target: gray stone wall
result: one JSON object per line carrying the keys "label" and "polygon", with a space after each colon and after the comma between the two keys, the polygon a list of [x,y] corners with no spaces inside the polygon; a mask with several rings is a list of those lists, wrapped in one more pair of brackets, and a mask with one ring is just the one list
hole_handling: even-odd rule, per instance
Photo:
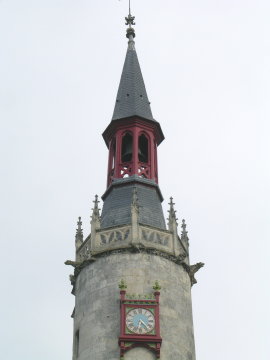
{"label": "gray stone wall", "polygon": [[155,360],[156,358],[154,354],[148,350],[144,348],[134,348],[126,353],[125,358],[125,360]]}
{"label": "gray stone wall", "polygon": [[[127,293],[143,294],[152,293],[152,286],[157,279],[162,287],[160,299],[160,311],[161,333],[163,340],[161,351],[161,360],[195,360],[190,285],[190,278],[182,266],[158,256],[141,253],[119,253],[99,258],[81,271],[76,280],[75,289],[76,300],[74,322],[74,335],[79,329],[79,347],[78,356],[73,355],[73,360],[120,360],[119,352],[118,339],[120,328],[119,324],[120,320],[119,294],[118,283],[123,278],[128,286]],[[152,354],[143,349],[134,349],[125,355],[125,360],[153,360]]]}

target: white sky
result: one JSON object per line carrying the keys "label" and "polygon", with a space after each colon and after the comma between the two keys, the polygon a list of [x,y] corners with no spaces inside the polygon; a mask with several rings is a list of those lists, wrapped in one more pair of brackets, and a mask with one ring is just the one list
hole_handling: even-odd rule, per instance
{"label": "white sky", "polygon": [[[269,360],[270,310],[269,270],[270,230],[269,223],[270,201],[269,137],[270,61],[270,0],[195,0],[189,1],[133,0],[133,12],[136,17],[136,46],[154,116],[161,124],[166,138],[159,149],[159,177],[166,212],[169,195],[173,195],[179,218],[185,218],[188,224],[192,264],[201,260],[207,264],[197,275],[198,284],[192,287],[197,360]],[[74,258],[74,238],[77,216],[82,215],[86,235],[89,231],[89,217],[94,195],[105,192],[107,161],[107,151],[101,135],[111,119],[126,50],[124,17],[127,13],[128,2],[113,0],[0,0],[0,57],[1,229],[2,271],[1,304],[1,358],[7,360],[48,360],[71,359],[72,337],[72,321],[70,317],[74,302],[68,277],[72,269],[64,266],[64,260]]]}

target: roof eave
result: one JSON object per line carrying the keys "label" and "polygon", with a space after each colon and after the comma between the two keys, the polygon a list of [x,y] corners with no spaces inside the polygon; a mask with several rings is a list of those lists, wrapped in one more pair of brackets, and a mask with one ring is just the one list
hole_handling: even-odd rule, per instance
{"label": "roof eave", "polygon": [[134,115],[133,116],[112,120],[105,130],[102,134],[103,137],[107,147],[109,148],[109,143],[117,128],[122,125],[126,125],[134,123],[139,120],[142,120],[148,124],[154,129],[156,137],[157,145],[159,145],[165,138],[162,130],[160,124],[156,120],[152,120],[141,117],[143,116]]}

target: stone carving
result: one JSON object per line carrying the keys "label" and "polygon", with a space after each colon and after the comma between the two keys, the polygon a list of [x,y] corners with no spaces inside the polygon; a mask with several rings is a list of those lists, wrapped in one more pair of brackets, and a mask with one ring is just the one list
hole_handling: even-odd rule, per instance
{"label": "stone carving", "polygon": [[104,245],[109,244],[115,242],[123,241],[127,240],[130,234],[130,229],[124,228],[126,229],[121,230],[121,229],[116,230],[112,230],[108,232],[100,232],[100,235],[101,245]]}
{"label": "stone carving", "polygon": [[75,283],[75,279],[76,280],[74,275],[70,274],[72,275],[69,275],[69,277],[72,287]]}
{"label": "stone carving", "polygon": [[83,233],[81,217],[78,218],[77,226],[78,226],[76,230],[75,243],[76,249],[78,249],[83,243]]}
{"label": "stone carving", "polygon": [[162,290],[161,289],[161,287],[158,281],[156,279],[154,286],[153,285],[153,290],[158,291]]}
{"label": "stone carving", "polygon": [[170,207],[169,211],[168,209],[169,217],[167,220],[169,221],[168,225],[170,229],[172,223],[175,222],[177,226],[177,220],[178,220],[176,216],[176,210],[174,208],[175,203],[173,201],[173,197],[170,197],[170,203],[168,204]]}
{"label": "stone carving", "polygon": [[186,230],[187,224],[186,226],[185,218],[184,220],[183,218],[181,227],[182,229],[181,236],[181,240],[184,241],[188,242],[187,243],[189,242],[188,233]]}
{"label": "stone carving", "polygon": [[81,266],[81,262],[77,262],[69,260],[68,259],[65,263],[65,265],[69,265],[74,267],[75,268],[79,266],[80,264]]}
{"label": "stone carving", "polygon": [[95,200],[93,201],[94,205],[94,208],[92,208],[92,217],[91,215],[92,220],[96,220],[96,219],[100,221],[100,212],[99,205],[100,201],[98,199],[98,195],[95,195]]}
{"label": "stone carving", "polygon": [[183,253],[179,254],[179,255],[175,257],[175,263],[180,264],[182,264],[184,259],[188,256],[187,255],[186,253]]}
{"label": "stone carving", "polygon": [[192,286],[197,283],[197,280],[195,278],[195,274],[200,268],[204,266],[204,263],[200,262],[193,265],[188,265],[184,263],[182,264],[184,268],[187,272],[190,278],[191,283],[191,287]]}
{"label": "stone carving", "polygon": [[73,286],[71,294],[75,295],[75,285],[77,277],[82,270],[82,269],[96,260],[94,257],[90,257],[89,259],[82,261],[73,261],[69,260],[65,261],[65,265],[69,265],[74,267],[74,275],[70,275],[69,278],[72,286]]}
{"label": "stone carving", "polygon": [[82,261],[87,260],[90,256],[90,250],[88,246],[88,242],[86,242],[83,247],[79,250],[78,254],[77,254],[79,259]]}
{"label": "stone carving", "polygon": [[153,300],[155,299],[155,295],[153,294],[126,294],[125,297],[128,300],[138,299],[141,300]]}
{"label": "stone carving", "polygon": [[127,287],[127,285],[123,279],[122,279],[119,284],[119,289],[121,290],[125,290]]}
{"label": "stone carving", "polygon": [[142,240],[149,242],[151,242],[163,245],[164,246],[168,246],[169,242],[170,235],[159,232],[154,230],[143,229],[142,228],[141,233]]}

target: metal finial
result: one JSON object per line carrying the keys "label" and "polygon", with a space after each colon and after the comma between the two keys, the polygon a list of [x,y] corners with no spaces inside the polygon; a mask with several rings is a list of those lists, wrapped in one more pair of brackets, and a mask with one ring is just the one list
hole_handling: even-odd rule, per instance
{"label": "metal finial", "polygon": [[134,23],[135,17],[131,15],[131,4],[130,0],[129,1],[129,13],[127,17],[125,17],[126,23],[127,26],[128,24],[130,28],[132,26],[130,25],[135,25],[135,21]]}
{"label": "metal finial", "polygon": [[129,1],[129,13],[127,17],[125,17],[126,23],[129,27],[128,28],[126,31],[126,36],[129,40],[129,45],[134,47],[134,43],[133,39],[135,38],[135,31],[133,27],[132,29],[132,25],[135,25],[135,21],[134,23],[135,17],[131,15],[131,11],[130,0]]}

